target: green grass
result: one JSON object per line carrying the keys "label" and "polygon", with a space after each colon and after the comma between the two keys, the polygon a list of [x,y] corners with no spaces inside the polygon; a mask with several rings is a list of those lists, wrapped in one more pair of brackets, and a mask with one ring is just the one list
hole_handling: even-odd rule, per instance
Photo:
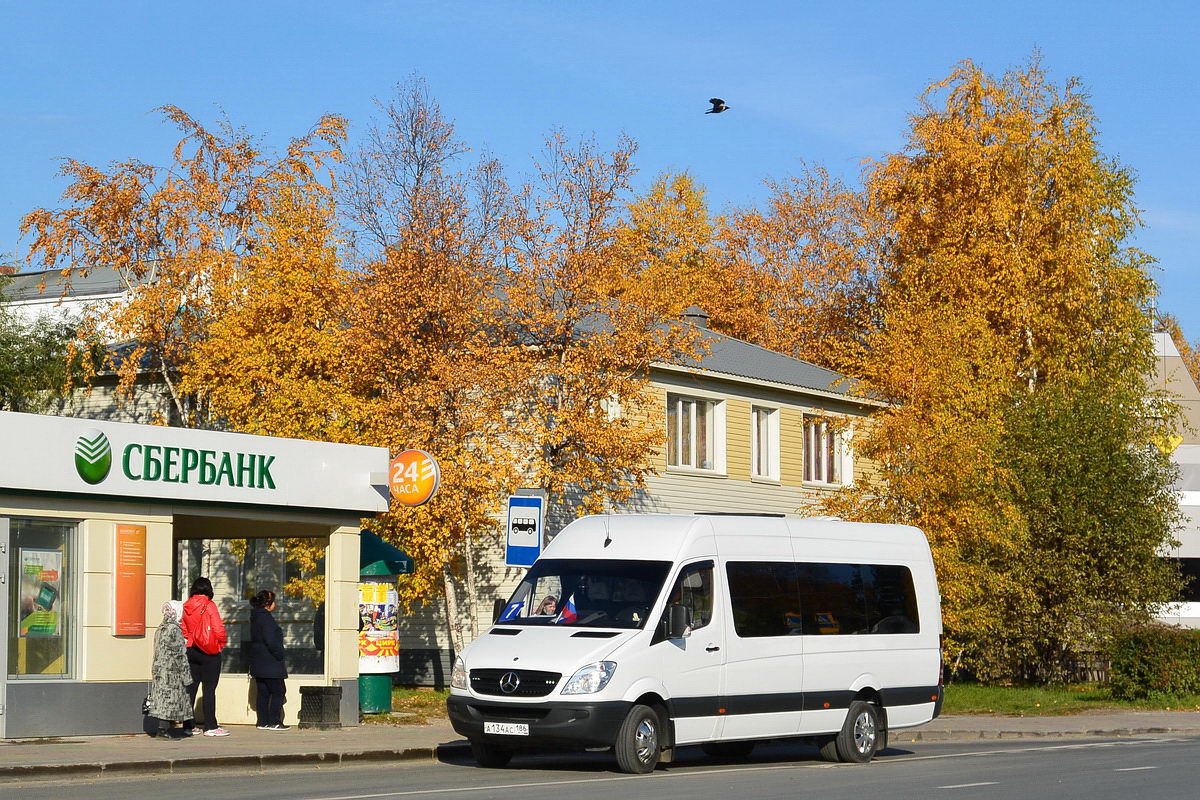
{"label": "green grass", "polygon": [[392,713],[363,715],[363,722],[369,724],[394,725],[424,725],[436,720],[447,718],[446,701],[449,691],[423,687],[394,687],[392,691]]}
{"label": "green grass", "polygon": [[1030,716],[1078,714],[1097,711],[1138,709],[1147,710],[1200,710],[1200,695],[1132,701],[1113,698],[1108,688],[1094,684],[1087,684],[1053,687],[1009,687],[987,686],[970,683],[955,683],[946,687],[943,714],[988,714],[1000,716]]}

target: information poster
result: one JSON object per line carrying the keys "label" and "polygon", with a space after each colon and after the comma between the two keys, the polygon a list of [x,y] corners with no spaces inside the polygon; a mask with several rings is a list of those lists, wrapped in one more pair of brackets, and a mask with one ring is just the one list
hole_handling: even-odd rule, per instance
{"label": "information poster", "polygon": [[398,623],[398,595],[394,584],[387,582],[364,582],[359,584],[360,597],[359,602],[359,674],[393,673],[399,670]]}
{"label": "information poster", "polygon": [[116,524],[115,529],[115,552],[113,635],[145,635],[147,528],[143,525]]}
{"label": "information poster", "polygon": [[61,550],[30,548],[20,548],[18,556],[20,571],[18,637],[23,638],[44,638],[61,637],[62,631],[59,604],[62,592],[62,570],[63,554]]}

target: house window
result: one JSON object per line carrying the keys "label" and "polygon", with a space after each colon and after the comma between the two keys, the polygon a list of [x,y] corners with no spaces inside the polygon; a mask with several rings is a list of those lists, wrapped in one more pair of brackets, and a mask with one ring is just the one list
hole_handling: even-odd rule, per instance
{"label": "house window", "polygon": [[667,411],[668,465],[706,470],[716,470],[715,459],[716,405],[714,401],[667,394]]}
{"label": "house window", "polygon": [[777,409],[754,406],[751,412],[751,447],[752,477],[762,479],[779,480],[779,413]]}
{"label": "house window", "polygon": [[806,415],[804,419],[804,480],[808,482],[838,485],[844,483],[844,466],[845,457],[842,437],[829,420],[819,416]]}

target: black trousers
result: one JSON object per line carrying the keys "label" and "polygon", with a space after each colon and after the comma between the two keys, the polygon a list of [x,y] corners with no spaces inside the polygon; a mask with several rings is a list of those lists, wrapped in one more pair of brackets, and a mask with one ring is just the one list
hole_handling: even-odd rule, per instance
{"label": "black trousers", "polygon": [[265,725],[282,725],[282,711],[286,698],[285,680],[281,678],[256,678],[256,702],[257,726],[261,727]]}
{"label": "black trousers", "polygon": [[[198,690],[203,685],[202,710],[205,731],[219,727],[216,714],[215,693],[220,674],[221,654],[209,654],[192,645],[186,649],[192,679],[192,683],[187,687],[193,709]],[[183,726],[189,730],[194,727],[195,719],[186,721]]]}

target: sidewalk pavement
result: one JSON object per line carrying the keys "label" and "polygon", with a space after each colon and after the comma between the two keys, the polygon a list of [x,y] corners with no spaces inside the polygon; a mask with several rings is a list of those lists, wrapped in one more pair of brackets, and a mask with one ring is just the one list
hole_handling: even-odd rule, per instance
{"label": "sidewalk pavement", "polygon": [[[326,731],[295,728],[286,732],[261,731],[249,726],[229,726],[231,736],[218,738],[197,736],[179,740],[161,740],[139,735],[0,741],[0,782],[177,773],[219,769],[260,771],[300,767],[329,768],[359,763],[404,760],[433,760],[455,756],[469,758],[466,742],[454,732],[447,720],[425,725],[369,725]],[[971,716],[944,716],[925,726],[891,732],[891,743],[925,742],[1034,737],[1106,737],[1174,733],[1200,736],[1200,712],[1142,711],[1119,711],[1069,716],[1019,717]]]}

